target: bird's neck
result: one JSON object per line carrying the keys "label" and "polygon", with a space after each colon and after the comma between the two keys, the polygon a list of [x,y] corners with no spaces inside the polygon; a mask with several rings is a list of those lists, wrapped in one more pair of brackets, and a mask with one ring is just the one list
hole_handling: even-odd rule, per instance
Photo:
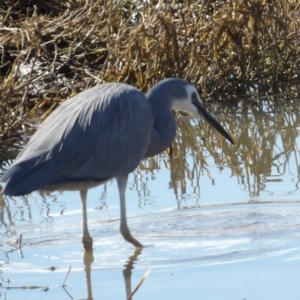
{"label": "bird's neck", "polygon": [[171,144],[175,137],[176,131],[176,125],[174,117],[171,111],[171,105],[167,105],[169,104],[160,100],[159,104],[156,100],[152,100],[149,96],[149,100],[152,106],[154,114],[154,120],[153,129],[149,145],[145,155],[145,158],[149,157],[154,156],[166,150]]}

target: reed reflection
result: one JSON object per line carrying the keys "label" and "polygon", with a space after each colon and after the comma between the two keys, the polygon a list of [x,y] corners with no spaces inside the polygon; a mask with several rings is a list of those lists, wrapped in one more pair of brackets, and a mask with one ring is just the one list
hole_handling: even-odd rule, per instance
{"label": "reed reflection", "polygon": [[[240,134],[237,143],[238,148],[236,152],[241,162],[236,169],[236,175],[247,188],[249,192],[250,196],[258,196],[261,191],[265,189],[265,185],[268,180],[274,180],[280,182],[289,172],[293,169],[297,169],[297,174],[293,174],[295,185],[295,190],[298,190],[299,176],[299,163],[298,165],[299,152],[297,148],[298,127],[300,123],[299,113],[299,109],[297,105],[284,105],[278,101],[274,101],[273,105],[268,105],[263,109],[261,107],[255,107],[250,110],[242,109],[241,116],[241,121],[235,125],[240,127]],[[290,168],[293,163],[297,164],[296,168]],[[230,168],[234,167],[230,164]]]}
{"label": "reed reflection", "polygon": [[[298,190],[300,174],[298,138],[300,125],[299,108],[296,101],[284,101],[280,98],[273,97],[273,103],[267,98],[268,105],[264,105],[264,99],[254,106],[243,103],[235,107],[215,107],[213,112],[226,130],[230,131],[235,139],[236,145],[230,145],[214,132],[211,132],[208,126],[201,123],[197,120],[180,120],[177,125],[177,135],[172,147],[173,156],[168,157],[166,153],[154,158],[143,161],[140,166],[135,172],[135,183],[134,187],[139,191],[139,196],[150,199],[152,194],[149,190],[147,184],[147,175],[151,174],[151,179],[155,180],[156,173],[162,168],[170,169],[170,182],[169,186],[174,192],[178,209],[183,208],[185,200],[189,198],[195,198],[195,206],[199,205],[201,187],[200,178],[204,176],[209,177],[213,187],[215,182],[210,173],[210,168],[217,168],[220,172],[225,168],[230,169],[231,177],[235,177],[238,185],[242,186],[244,190],[248,192],[249,197],[255,197],[260,196],[261,192],[266,190],[266,184],[272,182],[281,183],[287,175],[293,176],[294,186],[287,194]],[[297,169],[296,174],[291,174],[291,169]]]}
{"label": "reed reflection", "polygon": [[41,193],[39,197],[30,195],[31,196],[13,197],[4,197],[0,193],[0,225],[6,227],[13,226],[17,226],[21,224],[29,224],[33,221],[38,221],[35,219],[39,218],[40,219],[38,223],[42,224],[46,224],[48,226],[53,223],[53,218],[51,215],[54,206],[59,207],[60,214],[62,215],[65,209],[65,202],[59,202],[55,196],[51,195],[46,195]]}

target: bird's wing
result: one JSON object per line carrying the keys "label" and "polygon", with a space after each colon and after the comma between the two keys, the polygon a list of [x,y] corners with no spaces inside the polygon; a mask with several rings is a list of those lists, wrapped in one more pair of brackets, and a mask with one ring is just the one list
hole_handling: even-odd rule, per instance
{"label": "bird's wing", "polygon": [[23,194],[52,185],[93,180],[100,181],[109,178],[127,174],[133,171],[138,165],[145,153],[149,142],[153,126],[152,108],[143,94],[136,89],[127,85],[114,83],[97,86],[79,94],[67,101],[53,112],[34,135],[8,171],[0,179],[8,182],[6,188],[6,194]]}

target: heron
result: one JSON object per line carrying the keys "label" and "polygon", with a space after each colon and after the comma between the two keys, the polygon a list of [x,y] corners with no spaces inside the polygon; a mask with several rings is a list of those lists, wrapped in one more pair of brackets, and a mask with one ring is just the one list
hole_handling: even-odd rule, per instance
{"label": "heron", "polygon": [[169,78],[160,81],[153,86],[145,95],[135,87],[122,83],[105,83],[86,90],[69,99],[52,112],[30,139],[27,144],[10,167],[1,178],[1,182],[6,182],[3,193],[9,196],[22,196],[37,190],[53,191],[58,190],[79,190],[82,207],[82,242],[85,250],[92,250],[93,241],[89,233],[86,208],[87,193],[90,188],[97,186],[111,179],[116,178],[119,192],[120,206],[120,231],[125,240],[138,248],[143,247],[141,243],[133,237],[127,225],[125,195],[128,176],[139,164],[142,160],[159,154],[167,149],[171,145],[176,133],[176,124],[172,109],[183,111],[197,118],[203,119],[207,122],[230,142],[235,143],[229,134],[211,114],[205,108],[197,90],[193,85],[180,78]]}

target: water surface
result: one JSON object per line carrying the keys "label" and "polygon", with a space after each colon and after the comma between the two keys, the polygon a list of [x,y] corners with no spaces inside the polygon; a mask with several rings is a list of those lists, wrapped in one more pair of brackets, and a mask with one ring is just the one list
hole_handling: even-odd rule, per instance
{"label": "water surface", "polygon": [[[135,172],[130,175],[127,191],[127,207],[128,223],[134,236],[147,247],[138,252],[129,244],[124,241],[119,233],[119,201],[117,183],[113,180],[88,192],[88,212],[90,233],[94,240],[93,257],[84,254],[81,243],[81,208],[78,192],[70,192],[43,194],[35,192],[28,196],[1,199],[0,214],[1,233],[0,246],[1,284],[0,299],[20,299],[25,297],[39,299],[126,299],[147,271],[152,270],[132,299],[298,299],[300,295],[299,279],[300,259],[300,225],[299,182],[300,176],[299,137],[300,121],[298,108],[280,100],[271,105],[226,107],[217,106],[211,107],[211,111],[232,134],[237,145],[230,145],[207,126],[196,120],[180,120],[171,158],[165,152],[154,158],[143,161]],[[15,244],[22,234],[21,247],[17,248]]]}

